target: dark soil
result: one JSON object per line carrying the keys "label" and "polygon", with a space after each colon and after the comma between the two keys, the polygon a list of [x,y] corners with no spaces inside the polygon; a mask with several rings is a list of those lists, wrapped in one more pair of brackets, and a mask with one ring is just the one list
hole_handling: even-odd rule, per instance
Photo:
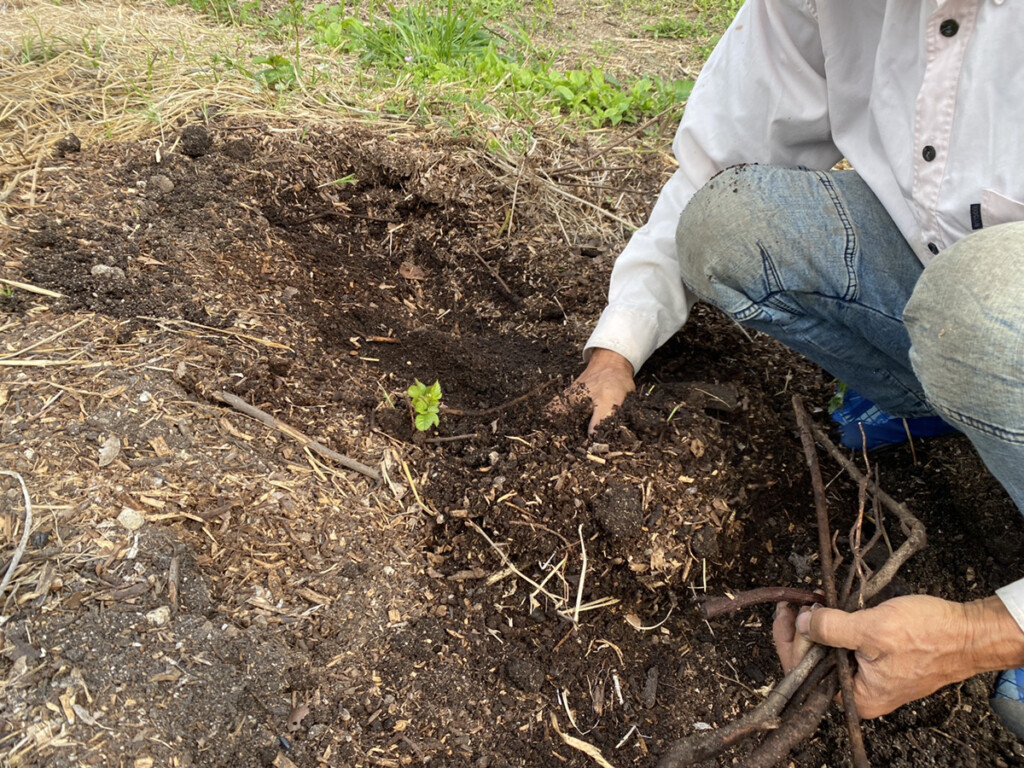
{"label": "dark soil", "polygon": [[[625,234],[592,213],[591,233],[575,242],[534,181],[507,182],[470,146],[358,126],[189,125],[174,152],[144,142],[82,147],[39,183],[39,205],[20,214],[4,248],[14,278],[64,295],[57,300],[22,294],[4,301],[2,321],[49,336],[44,319],[103,317],[107,331],[87,352],[147,349],[146,365],[106,371],[103,385],[82,380],[77,408],[65,398],[42,420],[33,416],[52,392],[6,368],[4,448],[30,474],[83,478],[70,505],[95,502],[93,447],[114,432],[123,446],[112,520],[134,486],[174,487],[172,472],[188,470],[190,491],[165,503],[187,515],[155,515],[134,540],[107,520],[99,527],[111,547],[98,549],[88,520],[67,517],[62,538],[93,542],[53,558],[61,581],[6,608],[0,743],[27,765],[288,765],[587,766],[592,760],[564,743],[552,725],[595,746],[612,765],[653,766],[670,741],[708,725],[721,726],[757,702],[781,674],[770,644],[771,605],[709,623],[698,612],[702,595],[765,585],[818,586],[811,491],[789,401],[795,392],[817,407],[832,394],[828,377],[764,337],[754,338],[705,309],[640,372],[637,394],[590,439],[581,408],[555,414],[548,405],[581,368],[580,348],[602,307],[610,265]],[[886,491],[910,504],[928,528],[930,546],[900,574],[905,589],[956,599],[980,598],[1019,576],[1024,530],[1018,514],[963,440],[948,439],[888,451],[875,458]],[[874,765],[1020,766],[1021,747],[994,721],[986,705],[989,680],[975,678],[865,725],[869,753]],[[210,399],[226,389],[341,452],[385,470],[383,485],[312,470],[300,445],[260,428]],[[613,212],[641,221],[667,171],[656,157],[636,157],[634,172],[605,184],[634,186]],[[791,756],[795,766],[849,765],[842,715],[833,707],[816,736]],[[437,430],[415,434],[404,392],[415,379],[443,384],[445,407]],[[856,490],[823,458],[837,528],[845,534],[856,508]],[[175,418],[112,404],[125,392],[147,392]],[[24,445],[39,445],[50,467],[25,463]],[[566,183],[572,194],[595,197],[587,186]],[[30,561],[32,585],[47,557]],[[171,457],[149,449],[159,438]]]}

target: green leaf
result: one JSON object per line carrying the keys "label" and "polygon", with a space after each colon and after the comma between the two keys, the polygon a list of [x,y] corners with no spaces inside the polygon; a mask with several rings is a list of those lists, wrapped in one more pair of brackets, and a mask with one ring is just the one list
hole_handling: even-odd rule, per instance
{"label": "green leaf", "polygon": [[426,431],[439,424],[439,415],[435,412],[419,413],[415,419],[416,428],[420,431]]}
{"label": "green leaf", "polygon": [[566,102],[572,102],[574,98],[575,94],[569,87],[563,85],[557,85],[554,89],[557,95]]}

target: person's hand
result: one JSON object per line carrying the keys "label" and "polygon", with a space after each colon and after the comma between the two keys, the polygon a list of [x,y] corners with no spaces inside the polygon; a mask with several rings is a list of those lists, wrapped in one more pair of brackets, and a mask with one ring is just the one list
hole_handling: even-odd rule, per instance
{"label": "person's hand", "polygon": [[[777,603],[772,629],[773,639],[784,673],[788,674],[802,659],[813,645],[812,641],[796,631],[796,621],[798,612],[791,604],[784,602]],[[811,610],[811,606],[801,606],[799,613],[807,612]]]}
{"label": "person's hand", "polygon": [[[854,680],[854,696],[859,714],[866,719],[884,715],[904,704],[928,695],[942,687],[982,672],[1011,668],[1024,664],[1024,634],[997,596],[964,604],[923,595],[896,597],[871,608],[851,613],[819,607],[794,613],[788,606],[779,609],[773,631],[783,665],[791,668],[806,652],[810,642],[853,650],[857,664]],[[791,620],[795,631],[791,633],[786,626]]]}
{"label": "person's hand", "polygon": [[600,422],[625,401],[626,395],[635,390],[633,367],[625,357],[611,350],[596,348],[591,354],[587,367],[566,391],[564,398],[570,402],[579,402],[588,397],[594,406],[588,428],[588,432],[592,435]]}

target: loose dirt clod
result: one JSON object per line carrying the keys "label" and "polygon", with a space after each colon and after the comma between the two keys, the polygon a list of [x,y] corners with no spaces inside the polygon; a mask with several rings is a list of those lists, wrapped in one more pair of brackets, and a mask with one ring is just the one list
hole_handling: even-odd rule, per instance
{"label": "loose dirt clod", "polygon": [[190,125],[183,129],[180,138],[180,149],[183,154],[192,158],[198,158],[205,155],[210,151],[213,142],[211,137],[204,127],[199,125]]}

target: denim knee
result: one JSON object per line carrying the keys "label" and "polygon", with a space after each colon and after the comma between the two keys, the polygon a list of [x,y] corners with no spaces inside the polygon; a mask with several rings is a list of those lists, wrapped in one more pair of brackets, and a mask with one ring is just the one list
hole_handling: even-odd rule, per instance
{"label": "denim knee", "polygon": [[929,401],[949,420],[1009,441],[1024,444],[1024,301],[1024,222],[1001,225],[974,233],[943,252],[924,271],[904,311],[904,320],[912,342],[910,360]]}
{"label": "denim knee", "polygon": [[764,199],[752,181],[759,170],[759,166],[743,165],[727,169],[716,176],[697,192],[683,211],[677,227],[676,245],[682,280],[699,298],[718,307],[736,319],[742,319],[753,303],[749,296],[752,285],[747,285],[747,277],[755,281],[761,270],[761,260],[754,257],[756,250],[751,247],[757,222],[766,219]]}

